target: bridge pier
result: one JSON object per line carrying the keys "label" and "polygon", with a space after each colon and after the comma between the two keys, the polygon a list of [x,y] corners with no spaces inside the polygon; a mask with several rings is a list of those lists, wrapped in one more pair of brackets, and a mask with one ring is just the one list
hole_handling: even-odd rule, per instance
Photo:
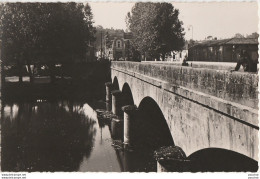
{"label": "bridge pier", "polygon": [[106,102],[110,102],[112,97],[111,98],[111,94],[112,86],[113,86],[112,82],[107,82],[105,83],[106,89]]}
{"label": "bridge pier", "polygon": [[106,102],[106,111],[109,111],[110,112],[112,107],[111,104],[111,102]]}
{"label": "bridge pier", "polygon": [[117,119],[119,118],[112,118],[111,123],[111,135],[114,140],[118,139],[122,139],[123,131],[123,124],[122,122],[124,121]]}
{"label": "bridge pier", "polygon": [[177,146],[170,146],[166,147],[162,147],[154,152],[155,157],[157,161],[157,172],[187,172],[191,171],[191,161],[187,159],[186,155],[185,154],[181,148]]}
{"label": "bridge pier", "polygon": [[131,136],[133,121],[135,114],[136,110],[137,112],[137,107],[134,105],[125,105],[127,106],[123,106],[122,109],[124,113],[124,143],[126,147],[132,145],[132,139],[131,141],[132,134]]}
{"label": "bridge pier", "polygon": [[120,109],[121,111],[120,106],[120,100],[122,92],[119,90],[114,90],[110,93],[112,93],[112,110],[113,114],[118,115],[120,114]]}

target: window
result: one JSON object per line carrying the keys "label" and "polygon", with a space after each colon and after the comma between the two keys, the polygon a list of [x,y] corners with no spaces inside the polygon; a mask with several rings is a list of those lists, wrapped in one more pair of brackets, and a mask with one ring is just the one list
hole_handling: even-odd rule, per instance
{"label": "window", "polygon": [[117,48],[121,48],[121,41],[119,39],[116,43]]}

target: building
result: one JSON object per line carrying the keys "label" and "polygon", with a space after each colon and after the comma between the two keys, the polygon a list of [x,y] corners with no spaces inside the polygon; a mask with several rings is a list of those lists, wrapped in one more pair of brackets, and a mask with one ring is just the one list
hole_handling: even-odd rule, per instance
{"label": "building", "polygon": [[166,61],[173,61],[182,62],[187,56],[188,58],[188,43],[186,42],[182,50],[178,51],[173,51],[169,53],[171,54],[167,56],[165,60]]}
{"label": "building", "polygon": [[128,33],[123,32],[119,33],[110,33],[105,35],[105,45],[104,56],[110,60],[129,60],[130,58],[130,41],[133,37],[132,33]]}
{"label": "building", "polygon": [[189,53],[188,60],[191,61],[203,61],[222,62],[236,62],[238,58],[239,53],[244,49],[248,52],[251,58],[252,59],[257,61],[258,59],[258,40],[255,38],[229,38],[231,39],[215,40],[210,40],[204,41],[197,43],[193,46],[188,49],[188,55]]}

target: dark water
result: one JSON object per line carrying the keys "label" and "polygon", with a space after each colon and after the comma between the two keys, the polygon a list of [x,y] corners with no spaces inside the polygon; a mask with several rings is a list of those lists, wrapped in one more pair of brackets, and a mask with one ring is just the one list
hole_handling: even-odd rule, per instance
{"label": "dark water", "polygon": [[2,171],[59,171],[102,172],[145,171],[144,172],[156,171],[156,163],[152,156],[153,150],[146,149],[131,151],[125,151],[122,147],[122,123],[108,120],[100,120],[96,111],[105,111],[106,106],[104,102],[91,99],[90,102],[80,102],[73,100],[67,100],[63,99],[55,100],[38,99],[31,100],[9,101],[2,102],[1,111],[1,120],[2,150],[1,161]]}

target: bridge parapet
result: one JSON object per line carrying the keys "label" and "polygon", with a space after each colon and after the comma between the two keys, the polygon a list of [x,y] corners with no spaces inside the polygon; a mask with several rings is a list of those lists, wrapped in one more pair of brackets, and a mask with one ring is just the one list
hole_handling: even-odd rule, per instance
{"label": "bridge parapet", "polygon": [[[192,66],[194,68],[203,68],[219,70],[224,70],[229,71],[234,70],[237,63],[235,62],[216,62],[198,61],[187,61],[188,65],[188,66]],[[178,61],[142,61],[142,63],[162,64],[164,65],[165,64],[178,66],[182,66],[182,62]],[[243,68],[241,68],[237,71],[239,71],[243,72]],[[258,63],[257,68],[259,71],[259,65]]]}
{"label": "bridge parapet", "polygon": [[179,88],[177,87],[182,87],[196,91],[210,95],[224,100],[232,102],[255,109],[258,109],[258,75],[252,73],[234,72],[232,73],[228,71],[202,68],[194,68],[190,67],[178,66],[167,64],[137,63],[139,62],[112,62],[111,67],[116,69],[120,69],[133,75],[139,75],[137,74],[148,76],[148,77],[158,79],[161,83],[162,86],[167,86],[173,90]]}

